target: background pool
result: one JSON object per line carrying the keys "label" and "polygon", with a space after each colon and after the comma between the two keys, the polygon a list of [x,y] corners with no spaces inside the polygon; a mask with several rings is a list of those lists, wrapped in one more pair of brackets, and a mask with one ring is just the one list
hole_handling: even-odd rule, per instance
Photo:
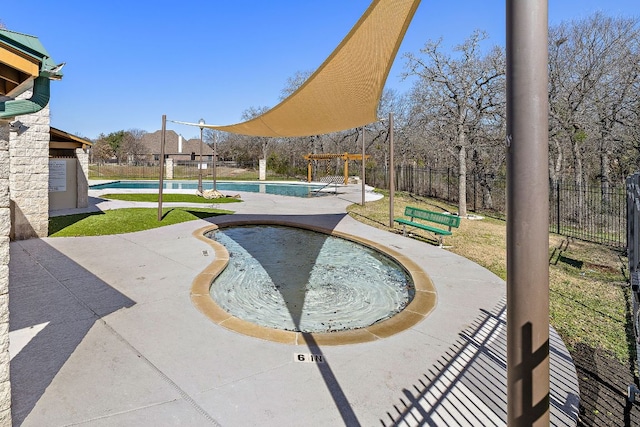
{"label": "background pool", "polygon": [[[219,191],[228,192],[246,192],[263,193],[299,197],[307,197],[325,194],[315,192],[324,186],[293,183],[289,184],[285,183],[262,183],[240,182],[224,182],[217,182],[216,186]],[[92,185],[89,189],[158,189],[158,181],[115,181],[103,184]],[[198,186],[197,181],[163,181],[163,189],[197,190]],[[204,191],[213,188],[213,182],[202,182]]]}

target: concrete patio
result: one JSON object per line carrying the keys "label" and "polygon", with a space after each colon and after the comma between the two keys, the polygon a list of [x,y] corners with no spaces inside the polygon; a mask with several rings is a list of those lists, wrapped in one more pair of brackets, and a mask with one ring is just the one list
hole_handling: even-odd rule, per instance
{"label": "concrete patio", "polygon": [[[242,192],[243,203],[219,206],[237,213],[134,233],[97,237],[33,239],[11,243],[10,284],[11,374],[14,424],[27,426],[89,425],[93,426],[218,425],[222,426],[449,425],[506,425],[506,367],[505,282],[487,270],[444,249],[365,225],[346,215],[346,206],[360,200],[359,186],[349,186],[343,194],[307,199]],[[373,240],[405,255],[425,270],[437,289],[437,306],[423,321],[396,335],[370,342],[335,346],[282,344],[241,335],[211,322],[190,301],[192,280],[212,262],[211,247],[191,235],[196,229],[233,218],[282,220],[317,225]],[[568,352],[553,329],[551,333],[551,425],[576,425],[579,395],[575,368]],[[90,190],[91,210],[132,206],[125,202],[104,202],[96,190]],[[321,355],[323,363],[299,362],[297,353]]]}

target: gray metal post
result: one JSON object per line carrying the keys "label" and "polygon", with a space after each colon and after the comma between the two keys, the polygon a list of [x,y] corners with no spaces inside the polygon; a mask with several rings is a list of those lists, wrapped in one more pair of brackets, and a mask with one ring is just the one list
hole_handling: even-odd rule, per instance
{"label": "gray metal post", "polygon": [[389,114],[389,143],[390,147],[389,152],[389,205],[390,203],[389,212],[389,227],[392,228],[394,227],[394,203],[395,181],[395,174],[394,151],[394,121],[393,114],[391,111]]}
{"label": "gray metal post", "polygon": [[161,142],[160,153],[160,169],[159,178],[158,216],[158,221],[162,221],[162,214],[163,192],[164,168],[165,145],[166,125],[166,115],[162,115],[162,120]]}
{"label": "gray metal post", "polygon": [[362,174],[361,172],[362,178],[361,188],[362,192],[362,198],[361,205],[365,207],[365,126],[363,126],[362,129]]}
{"label": "gray metal post", "polygon": [[216,191],[217,189],[217,173],[216,169],[217,165],[217,135],[214,134],[213,137],[213,190]]}
{"label": "gray metal post", "polygon": [[[198,191],[201,195],[203,193],[202,178],[202,163],[203,141],[203,129],[204,128],[200,127],[200,151],[199,156],[198,173]],[[199,124],[203,123],[203,119],[200,119]]]}
{"label": "gray metal post", "polygon": [[507,106],[507,342],[507,423],[510,427],[540,425],[549,426],[549,394],[550,384],[549,349],[549,315],[548,216],[549,210],[548,191],[548,46],[548,0],[530,0],[524,1],[506,0]]}

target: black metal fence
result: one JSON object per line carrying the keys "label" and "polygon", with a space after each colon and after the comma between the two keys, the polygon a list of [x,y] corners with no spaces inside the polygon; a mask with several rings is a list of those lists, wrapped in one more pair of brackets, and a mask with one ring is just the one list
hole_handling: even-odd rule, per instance
{"label": "black metal fence", "polygon": [[[628,177],[626,181],[627,225],[627,251],[630,283],[632,291],[630,296],[636,348],[637,364],[637,368],[640,369],[640,320],[639,316],[640,304],[640,172]],[[628,399],[633,402],[640,390],[633,384],[628,387]]]}
{"label": "black metal fence", "polygon": [[[624,184],[603,186],[600,182],[578,185],[562,180],[549,182],[549,220],[551,232],[617,248],[626,248],[627,243],[626,226],[626,198]],[[456,169],[423,167],[405,165],[396,167],[395,175],[396,189],[416,195],[440,199],[452,204],[458,204],[459,192],[459,177]],[[466,190],[467,209],[472,212],[502,218],[506,217],[506,182],[505,177],[472,172],[467,175]],[[160,165],[154,164],[133,166],[112,164],[90,165],[89,178],[157,179]],[[217,162],[219,174],[224,167],[244,169],[242,175],[232,177],[236,179],[258,179],[258,165],[254,163],[221,162]],[[197,161],[179,161],[174,164],[174,179],[197,179],[199,172]],[[367,184],[388,190],[388,174],[386,168],[367,168],[366,175]],[[361,162],[351,162],[350,175],[361,175]],[[287,176],[268,168],[267,179],[280,179]],[[212,174],[212,165],[210,161],[203,173],[205,179]]]}
{"label": "black metal fence", "polygon": [[[579,186],[561,180],[549,182],[549,220],[551,232],[617,248],[626,248],[626,199],[624,186],[610,184],[606,186],[596,183]],[[397,166],[395,174],[396,190],[426,197],[437,198],[452,204],[458,204],[459,196],[459,178],[456,170],[452,168],[422,168],[410,166]],[[506,217],[506,178],[483,174],[472,173],[467,176],[466,191],[467,209],[472,212],[502,218]],[[388,189],[388,175],[386,169],[379,168],[366,171],[367,184],[380,188]]]}

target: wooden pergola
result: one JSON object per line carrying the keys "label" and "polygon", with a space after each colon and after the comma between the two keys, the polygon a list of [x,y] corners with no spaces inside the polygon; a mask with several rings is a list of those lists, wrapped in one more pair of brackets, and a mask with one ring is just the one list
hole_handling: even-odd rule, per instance
{"label": "wooden pergola", "polygon": [[[308,182],[312,182],[312,161],[317,160],[330,160],[334,159],[339,158],[343,159],[344,163],[344,179],[343,183],[346,185],[348,182],[349,173],[348,175],[348,162],[351,160],[358,160],[362,161],[362,154],[349,154],[351,153],[335,154],[330,153],[328,154],[312,154],[310,153],[302,157],[308,161],[308,175],[307,173]],[[367,159],[371,156],[365,154],[365,159]]]}

